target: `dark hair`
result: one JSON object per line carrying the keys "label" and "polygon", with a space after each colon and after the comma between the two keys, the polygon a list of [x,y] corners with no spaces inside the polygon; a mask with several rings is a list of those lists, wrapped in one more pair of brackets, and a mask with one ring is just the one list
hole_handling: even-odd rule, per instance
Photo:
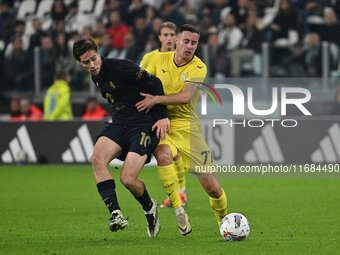
{"label": "dark hair", "polygon": [[62,70],[61,71],[57,71],[54,76],[54,79],[57,80],[66,80],[68,75],[70,74],[66,71]]}
{"label": "dark hair", "polygon": [[178,31],[178,34],[180,34],[185,31],[188,31],[194,33],[198,33],[196,34],[200,35],[200,33],[199,29],[194,26],[190,24],[185,24],[183,25],[182,25]]}
{"label": "dark hair", "polygon": [[90,50],[95,50],[93,51],[98,52],[98,46],[94,40],[93,38],[88,37],[79,40],[74,43],[73,48],[73,54],[74,58],[80,61],[80,56]]}
{"label": "dark hair", "polygon": [[161,34],[161,30],[165,27],[166,27],[173,30],[176,34],[177,32],[177,26],[172,22],[163,22],[160,26],[158,35],[159,33],[159,35]]}

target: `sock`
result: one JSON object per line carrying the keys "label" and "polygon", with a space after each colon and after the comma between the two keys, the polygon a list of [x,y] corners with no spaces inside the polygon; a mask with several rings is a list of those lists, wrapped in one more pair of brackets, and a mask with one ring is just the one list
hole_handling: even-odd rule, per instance
{"label": "sock", "polygon": [[223,189],[222,188],[222,192],[223,192],[220,198],[215,198],[209,197],[210,199],[210,204],[214,212],[219,226],[223,218],[227,213],[227,198],[225,193]]}
{"label": "sock", "polygon": [[177,161],[174,161],[174,167],[177,175],[179,191],[182,193],[186,192],[185,191],[186,180],[185,175],[184,164],[181,156]]}
{"label": "sock", "polygon": [[168,195],[171,201],[173,208],[175,209],[179,208],[182,204],[180,198],[178,190],[178,184],[173,164],[165,166],[157,166],[158,174],[163,187]]}
{"label": "sock", "polygon": [[143,209],[143,210],[147,212],[151,210],[153,203],[149,195],[147,190],[146,189],[145,187],[143,194],[139,197],[134,196],[137,201],[142,205]]}
{"label": "sock", "polygon": [[183,207],[183,206],[178,207],[180,208],[175,209],[175,213],[177,217],[178,215],[185,212],[184,208]]}
{"label": "sock", "polygon": [[119,205],[118,204],[117,198],[115,190],[115,182],[113,179],[109,179],[109,180],[104,181],[97,184],[98,191],[102,198],[105,204],[109,210],[111,214],[115,210],[120,209]]}

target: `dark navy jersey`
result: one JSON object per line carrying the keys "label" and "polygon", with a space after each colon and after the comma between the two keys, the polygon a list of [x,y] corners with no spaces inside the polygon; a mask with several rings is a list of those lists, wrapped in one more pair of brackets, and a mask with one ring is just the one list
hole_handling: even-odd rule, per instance
{"label": "dark navy jersey", "polygon": [[97,76],[92,76],[93,81],[96,85],[104,98],[106,98],[112,108],[113,113],[111,122],[128,125],[134,125],[138,124],[144,126],[151,125],[158,120],[167,117],[166,106],[164,105],[155,105],[147,114],[145,111],[139,112],[135,106],[136,103],[144,99],[140,94],[140,92],[155,95],[164,95],[163,87],[161,81],[156,77],[152,75],[129,60],[115,59],[108,59],[102,58],[102,64],[100,72]]}

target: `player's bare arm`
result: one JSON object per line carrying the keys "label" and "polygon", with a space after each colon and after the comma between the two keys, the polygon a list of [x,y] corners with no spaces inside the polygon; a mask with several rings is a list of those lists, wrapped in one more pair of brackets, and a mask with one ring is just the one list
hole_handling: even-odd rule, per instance
{"label": "player's bare arm", "polygon": [[136,103],[136,106],[139,112],[144,110],[147,112],[151,109],[157,104],[170,105],[175,105],[188,104],[197,91],[197,87],[196,86],[189,83],[185,83],[181,92],[169,95],[159,96],[154,96],[149,94],[143,93],[139,93],[146,98],[143,99],[143,100]]}

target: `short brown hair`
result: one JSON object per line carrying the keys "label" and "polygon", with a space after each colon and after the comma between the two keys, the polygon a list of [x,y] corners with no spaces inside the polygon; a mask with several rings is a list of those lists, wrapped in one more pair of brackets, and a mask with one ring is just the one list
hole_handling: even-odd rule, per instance
{"label": "short brown hair", "polygon": [[159,34],[158,32],[159,36],[161,34],[161,30],[165,27],[166,27],[173,30],[176,34],[177,32],[177,26],[172,22],[164,22],[160,25]]}
{"label": "short brown hair", "polygon": [[94,40],[93,38],[89,37],[78,40],[74,43],[73,48],[73,54],[74,58],[80,61],[80,56],[90,50],[95,50],[93,51],[98,52],[98,46]]}

